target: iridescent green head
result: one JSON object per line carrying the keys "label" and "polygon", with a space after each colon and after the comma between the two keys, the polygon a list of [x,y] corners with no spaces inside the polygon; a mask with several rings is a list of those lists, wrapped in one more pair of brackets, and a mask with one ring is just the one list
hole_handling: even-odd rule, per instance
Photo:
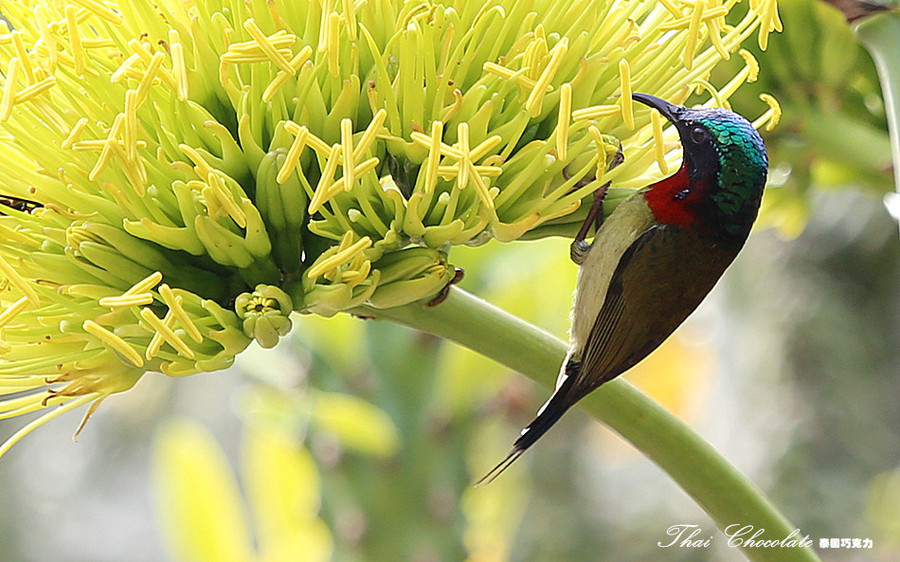
{"label": "iridescent green head", "polygon": [[765,145],[755,128],[742,116],[723,108],[692,109],[674,105],[655,97],[644,94],[634,94],[634,99],[658,110],[673,123],[678,131],[683,146],[684,166],[689,180],[681,199],[702,192],[702,205],[698,205],[696,211],[704,221],[710,221],[725,234],[746,235],[757,215],[767,175],[768,160]]}

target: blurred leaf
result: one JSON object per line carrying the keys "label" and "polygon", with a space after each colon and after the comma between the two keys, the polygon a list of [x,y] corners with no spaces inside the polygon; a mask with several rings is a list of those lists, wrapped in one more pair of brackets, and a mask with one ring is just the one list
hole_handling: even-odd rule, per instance
{"label": "blurred leaf", "polygon": [[167,424],[160,432],[156,441],[154,455],[156,490],[159,514],[172,557],[177,560],[193,562],[244,562],[253,558],[252,542],[238,487],[224,454],[210,433],[202,426],[192,421],[184,419]]}
{"label": "blurred leaf", "polygon": [[887,553],[891,552],[900,556],[900,509],[900,471],[893,471],[880,474],[873,478],[870,483],[866,509],[867,518],[877,534],[874,540],[880,553]]}
{"label": "blurred leaf", "polygon": [[312,422],[319,428],[325,429],[333,433],[344,447],[362,453],[372,455],[379,458],[386,458],[395,454],[400,449],[400,440],[397,429],[392,419],[382,410],[360,398],[349,394],[318,392],[312,401]]}
{"label": "blurred leaf", "polygon": [[328,318],[315,315],[302,315],[296,314],[292,316],[295,326],[291,333],[291,338],[301,341],[304,346],[323,356],[328,364],[332,365],[336,371],[351,372],[356,371],[364,355],[359,346],[363,338],[364,322],[349,315],[343,314]]}
{"label": "blurred leaf", "polygon": [[254,427],[247,430],[242,451],[244,474],[249,501],[253,511],[262,560],[275,562],[292,560],[321,561],[330,559],[333,547],[330,533],[325,523],[317,517],[320,506],[320,478],[312,457],[308,451],[279,432],[263,427]]}

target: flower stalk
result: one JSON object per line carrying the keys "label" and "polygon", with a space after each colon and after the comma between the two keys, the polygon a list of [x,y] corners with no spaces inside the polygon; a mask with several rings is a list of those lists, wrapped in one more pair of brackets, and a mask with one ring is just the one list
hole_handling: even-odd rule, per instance
{"label": "flower stalk", "polygon": [[[766,530],[758,539],[777,541],[789,536],[796,529],[765,496],[762,491],[744,476],[712,446],[682,421],[621,377],[609,382],[579,402],[579,406],[625,438],[661,468],[708,513],[720,530],[735,524]],[[456,287],[439,307],[430,307],[414,304],[386,310],[363,308],[356,312],[379,319],[392,321],[442,337],[473,350],[529,377],[548,388],[552,388],[560,365],[565,357],[566,345],[555,337],[507,313]],[[769,562],[819,561],[812,548],[756,548],[742,545],[742,551],[750,560]]]}

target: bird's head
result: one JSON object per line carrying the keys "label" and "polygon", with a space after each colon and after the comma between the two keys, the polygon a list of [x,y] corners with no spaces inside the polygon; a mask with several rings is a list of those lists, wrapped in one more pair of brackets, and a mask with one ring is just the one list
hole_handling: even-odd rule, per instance
{"label": "bird's head", "polygon": [[689,179],[683,193],[673,195],[682,199],[691,198],[691,189],[702,189],[704,202],[711,203],[716,215],[730,219],[741,226],[741,230],[755,219],[766,180],[768,163],[766,148],[758,132],[745,118],[730,110],[719,108],[693,109],[675,105],[651,95],[635,93],[633,99],[657,110],[676,127],[683,147],[683,164],[681,172]]}

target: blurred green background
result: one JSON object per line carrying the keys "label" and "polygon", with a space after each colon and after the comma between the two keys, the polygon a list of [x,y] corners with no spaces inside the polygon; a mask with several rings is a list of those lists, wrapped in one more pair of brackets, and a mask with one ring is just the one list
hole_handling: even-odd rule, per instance
{"label": "blurred green background", "polygon": [[[545,439],[492,485],[473,489],[472,482],[500,460],[548,393],[526,379],[466,350],[397,326],[347,318],[297,318],[293,334],[274,351],[248,350],[228,372],[183,379],[146,376],[133,391],[107,401],[74,446],[70,437],[81,413],[68,415],[32,435],[0,461],[0,561],[312,560],[372,561],[741,560],[701,510],[662,472],[607,429],[575,410]],[[689,422],[752,479],[810,538],[872,538],[874,550],[819,550],[824,560],[899,560],[900,552],[900,249],[897,220],[887,210],[900,208],[892,193],[889,146],[879,88],[872,63],[838,13],[818,1],[790,0],[779,3],[786,33],[771,37],[758,81],[743,88],[732,100],[734,109],[751,117],[766,109],[758,94],[773,93],[785,109],[781,124],[767,136],[772,172],[760,226],[718,287],[673,338],[625,377]],[[450,258],[468,273],[460,286],[564,338],[576,273],[565,239],[457,249]],[[660,549],[669,525],[698,524],[713,541],[709,549]],[[0,422],[3,436],[23,422]]]}

